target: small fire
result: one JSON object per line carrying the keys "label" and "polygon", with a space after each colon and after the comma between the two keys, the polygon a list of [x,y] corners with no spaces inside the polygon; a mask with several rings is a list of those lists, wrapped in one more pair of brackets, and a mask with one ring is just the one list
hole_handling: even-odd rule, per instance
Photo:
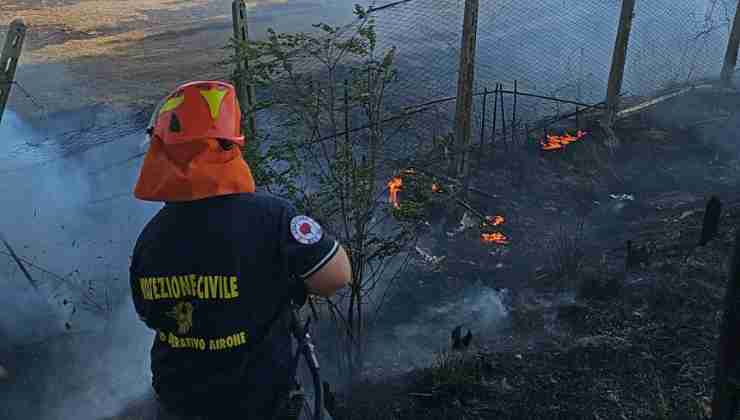
{"label": "small fire", "polygon": [[541,140],[541,145],[543,150],[552,150],[559,149],[563,148],[569,144],[577,141],[581,139],[588,133],[579,129],[575,136],[567,134],[561,136],[551,135],[548,134],[546,139]]}
{"label": "small fire", "polygon": [[507,236],[500,232],[494,232],[492,233],[485,233],[481,234],[481,238],[486,242],[490,242],[500,244],[508,244],[509,240]]}
{"label": "small fire", "polygon": [[389,194],[389,202],[393,204],[395,208],[400,208],[398,197],[398,193],[402,188],[403,181],[401,177],[395,177],[388,182]]}
{"label": "small fire", "polygon": [[[417,174],[416,169],[412,168],[408,168],[401,171],[401,174],[391,179],[387,184],[389,191],[389,202],[393,204],[395,208],[400,208],[400,203],[398,197],[398,192],[403,190],[403,176],[412,176]],[[431,188],[432,192],[437,193],[442,192],[442,189],[440,185],[436,183],[432,183]]]}
{"label": "small fire", "polygon": [[[500,232],[490,232],[486,233],[482,233],[481,237],[484,242],[500,244],[504,245],[509,243],[509,238],[504,234]],[[499,226],[503,225],[505,221],[504,217],[500,215],[494,216],[486,216],[485,219],[484,226]]]}

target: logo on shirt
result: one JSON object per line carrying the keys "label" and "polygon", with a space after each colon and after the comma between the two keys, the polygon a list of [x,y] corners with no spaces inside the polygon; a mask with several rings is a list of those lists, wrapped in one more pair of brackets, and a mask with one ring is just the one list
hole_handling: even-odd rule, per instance
{"label": "logo on shirt", "polygon": [[178,325],[178,334],[185,334],[189,332],[192,327],[193,323],[193,305],[188,302],[178,302],[168,314],[170,317],[175,319]]}
{"label": "logo on shirt", "polygon": [[291,221],[291,232],[293,236],[299,243],[307,245],[317,243],[322,237],[322,229],[319,224],[308,216],[300,215],[294,217]]}

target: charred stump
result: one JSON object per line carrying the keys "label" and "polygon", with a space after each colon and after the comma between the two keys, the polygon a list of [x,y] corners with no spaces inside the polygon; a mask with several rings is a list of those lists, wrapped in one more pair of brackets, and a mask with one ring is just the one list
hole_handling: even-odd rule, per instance
{"label": "charred stump", "polygon": [[740,352],[740,231],[737,232],[735,240],[735,248],[731,268],[730,276],[725,297],[723,318],[721,328],[715,372],[715,381],[714,398],[712,404],[712,420],[731,420],[735,418],[738,409],[740,372],[740,360],[737,356]]}
{"label": "charred stump", "polygon": [[463,338],[462,333],[462,325],[455,327],[451,334],[452,344],[452,350],[463,350],[469,347],[472,340],[472,333],[469,329],[467,333]]}
{"label": "charred stump", "polygon": [[718,197],[714,196],[708,201],[704,216],[701,236],[699,242],[699,246],[704,246],[716,236],[718,232],[720,216],[721,216],[722,205]]}
{"label": "charred stump", "polygon": [[631,240],[628,240],[626,244],[626,259],[625,264],[627,272],[628,271],[633,268],[649,262],[650,258],[650,250],[648,245],[640,246],[635,246]]}

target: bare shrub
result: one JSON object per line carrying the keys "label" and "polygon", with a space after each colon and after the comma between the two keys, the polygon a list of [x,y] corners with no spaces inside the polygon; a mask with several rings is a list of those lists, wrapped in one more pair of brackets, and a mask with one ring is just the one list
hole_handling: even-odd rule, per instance
{"label": "bare shrub", "polygon": [[564,224],[559,225],[551,237],[546,243],[550,253],[548,261],[549,267],[555,278],[564,289],[574,285],[580,278],[584,262],[584,258],[585,254],[583,245],[584,237],[584,222],[580,221],[573,226],[569,226]]}
{"label": "bare shrub", "polygon": [[594,269],[584,269],[581,273],[578,294],[582,299],[606,300],[618,297],[622,289],[622,282],[620,276],[610,271],[605,255],[602,255],[602,259]]}
{"label": "bare shrub", "polygon": [[481,383],[484,378],[485,362],[482,357],[476,354],[461,352],[442,352],[436,356],[432,367],[430,371],[432,381],[435,386],[442,386],[465,387]]}

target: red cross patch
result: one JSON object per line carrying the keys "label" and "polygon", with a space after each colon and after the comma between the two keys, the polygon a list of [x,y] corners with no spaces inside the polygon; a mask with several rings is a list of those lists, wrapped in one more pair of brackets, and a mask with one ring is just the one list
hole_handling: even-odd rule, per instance
{"label": "red cross patch", "polygon": [[291,232],[293,236],[299,243],[307,245],[317,243],[322,237],[323,232],[321,226],[315,221],[309,217],[304,215],[294,216],[290,224],[291,228]]}

